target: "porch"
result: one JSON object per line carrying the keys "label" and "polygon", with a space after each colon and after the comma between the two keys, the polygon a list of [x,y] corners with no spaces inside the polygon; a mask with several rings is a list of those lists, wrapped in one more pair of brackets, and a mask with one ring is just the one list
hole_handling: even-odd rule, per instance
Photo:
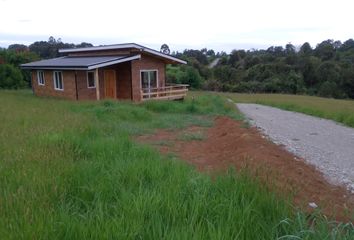
{"label": "porch", "polygon": [[151,88],[142,88],[141,91],[141,97],[142,101],[151,100],[176,100],[183,99],[186,97],[188,90],[188,86],[190,85],[184,84],[165,84],[167,85],[163,87]]}

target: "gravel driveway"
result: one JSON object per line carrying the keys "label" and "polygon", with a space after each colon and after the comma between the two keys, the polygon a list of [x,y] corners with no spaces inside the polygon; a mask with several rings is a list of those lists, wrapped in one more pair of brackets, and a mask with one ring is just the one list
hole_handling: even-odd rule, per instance
{"label": "gravel driveway", "polygon": [[255,104],[236,104],[240,111],[250,120],[251,124],[257,127],[274,142],[285,146],[287,150],[304,159],[309,163],[317,167],[327,178],[332,184],[345,184],[349,190],[354,194],[354,128],[346,127],[338,124],[333,121],[310,116],[304,114],[281,110],[276,108]]}

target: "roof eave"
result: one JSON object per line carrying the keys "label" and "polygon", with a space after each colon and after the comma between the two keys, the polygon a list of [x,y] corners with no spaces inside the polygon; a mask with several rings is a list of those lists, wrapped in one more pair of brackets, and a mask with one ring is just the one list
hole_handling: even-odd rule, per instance
{"label": "roof eave", "polygon": [[103,67],[112,65],[121,63],[130,61],[134,60],[141,59],[141,55],[139,54],[140,55],[136,55],[129,57],[128,57],[121,59],[109,62],[98,64],[93,65],[88,67],[88,70],[90,70]]}
{"label": "roof eave", "polygon": [[151,49],[146,48],[142,50],[151,54],[159,56],[163,58],[165,58],[174,62],[175,63],[183,64],[187,64],[187,62],[178,58],[162,53],[156,51]]}
{"label": "roof eave", "polygon": [[53,66],[19,66],[24,70],[89,70],[88,67],[69,67]]}

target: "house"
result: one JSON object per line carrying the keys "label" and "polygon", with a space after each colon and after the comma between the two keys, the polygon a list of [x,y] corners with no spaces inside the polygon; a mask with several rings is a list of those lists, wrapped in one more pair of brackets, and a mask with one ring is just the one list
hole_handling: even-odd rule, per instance
{"label": "house", "polygon": [[134,43],[129,43],[125,44],[121,44],[82,48],[64,49],[58,51],[66,56],[44,60],[23,64],[22,63],[21,68],[31,70],[32,78],[32,86],[34,93],[39,96],[53,96],[76,100],[124,99],[131,100],[136,102],[148,99],[183,99],[188,90],[186,85],[171,85],[166,83],[166,64],[186,64],[186,62],[180,59]]}

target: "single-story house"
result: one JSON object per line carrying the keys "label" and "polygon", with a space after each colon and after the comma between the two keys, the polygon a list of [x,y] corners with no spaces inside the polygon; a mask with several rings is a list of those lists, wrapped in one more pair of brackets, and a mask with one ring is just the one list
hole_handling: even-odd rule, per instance
{"label": "single-story house", "polygon": [[76,100],[125,99],[136,101],[140,101],[148,99],[183,99],[188,90],[186,85],[172,85],[166,83],[166,64],[186,64],[186,62],[180,59],[134,43],[128,43],[126,44],[121,44],[92,47],[67,49],[61,49],[58,51],[66,56],[57,58],[44,60],[23,64],[22,63],[21,68],[31,70],[32,80],[32,86],[34,93],[39,96],[53,96]]}

